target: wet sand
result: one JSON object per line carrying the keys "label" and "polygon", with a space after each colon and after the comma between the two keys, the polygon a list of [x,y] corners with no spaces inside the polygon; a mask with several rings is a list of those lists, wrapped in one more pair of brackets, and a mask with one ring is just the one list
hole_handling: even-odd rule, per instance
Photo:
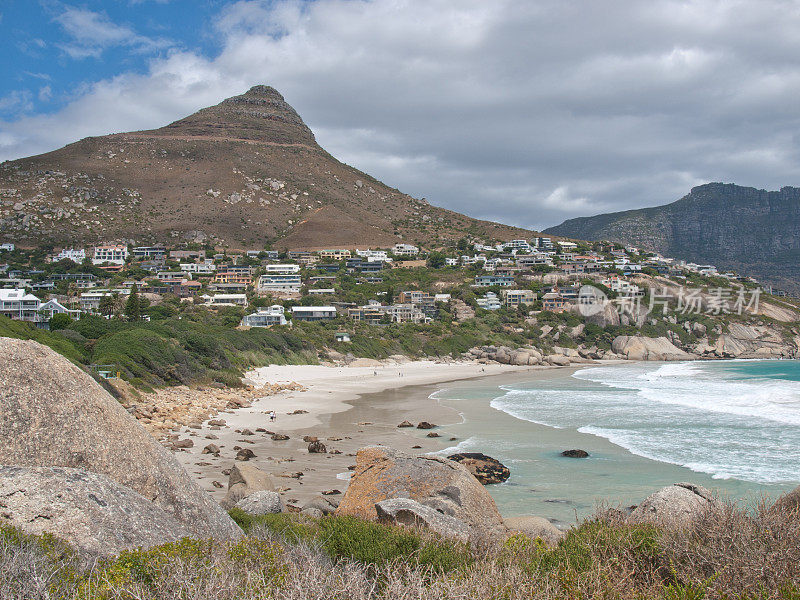
{"label": "wet sand", "polygon": [[[305,387],[305,391],[290,391],[256,400],[251,407],[221,412],[215,419],[225,419],[224,427],[212,427],[206,421],[200,429],[182,428],[180,437],[192,439],[195,446],[175,453],[178,460],[197,481],[219,501],[226,494],[227,476],[222,472],[234,465],[237,448],[248,448],[256,454],[249,463],[271,474],[286,504],[298,506],[323,491],[345,490],[358,447],[376,444],[388,445],[410,453],[426,454],[459,443],[441,431],[442,427],[462,422],[458,411],[442,405],[430,396],[449,382],[477,378],[532,378],[551,371],[554,367],[527,367],[470,363],[436,363],[429,360],[373,367],[275,366],[260,368],[246,375],[257,387],[269,383],[297,382]],[[315,436],[325,444],[327,453],[311,454],[303,436]],[[425,421],[438,425],[437,429],[397,428],[405,419],[415,424]],[[220,457],[200,453],[211,442],[220,448]],[[270,432],[289,435],[288,441],[273,441]],[[272,423],[267,415],[272,409],[278,414]],[[438,433],[443,437],[427,437],[430,432]],[[240,435],[247,428],[254,435]],[[301,414],[288,414],[298,410],[307,411]]]}

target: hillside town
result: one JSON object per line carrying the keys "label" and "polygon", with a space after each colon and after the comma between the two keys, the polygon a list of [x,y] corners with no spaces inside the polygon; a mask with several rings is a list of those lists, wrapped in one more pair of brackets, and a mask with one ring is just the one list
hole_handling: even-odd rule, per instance
{"label": "hillside town", "polygon": [[[645,290],[634,281],[642,275],[656,275],[680,281],[695,275],[726,280],[737,286],[757,286],[759,281],[730,272],[720,273],[715,266],[689,263],[613,243],[580,243],[539,237],[495,243],[461,240],[456,247],[426,251],[405,242],[386,249],[261,250],[233,251],[223,249],[105,244],[89,248],[63,248],[46,255],[16,248],[13,243],[0,244],[0,314],[46,329],[56,313],[79,319],[83,313],[110,317],[118,313],[133,289],[152,305],[169,296],[212,309],[231,307],[253,309],[240,320],[243,327],[267,327],[301,321],[327,321],[341,317],[373,325],[408,322],[422,324],[434,321],[443,305],[460,321],[474,316],[476,310],[496,311],[502,308],[557,312],[568,310],[578,302],[580,286],[589,281],[617,296],[636,298],[645,296]],[[447,276],[425,289],[394,289],[390,272],[435,268]],[[365,304],[348,300],[349,292],[360,287],[371,291]],[[472,293],[453,298],[455,288],[467,288]],[[761,291],[781,297],[787,293],[767,287]]]}

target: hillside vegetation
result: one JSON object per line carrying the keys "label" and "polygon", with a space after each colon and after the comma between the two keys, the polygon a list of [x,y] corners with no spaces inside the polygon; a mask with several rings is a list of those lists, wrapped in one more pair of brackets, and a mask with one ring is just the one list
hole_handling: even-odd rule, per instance
{"label": "hillside vegetation", "polygon": [[615,511],[601,512],[577,526],[554,548],[522,535],[479,548],[440,539],[434,535],[341,517],[307,518],[296,515],[247,516],[235,510],[232,514],[248,534],[241,542],[229,543],[187,539],[151,549],[126,552],[113,560],[89,561],[52,537],[30,537],[8,527],[0,527],[0,599],[124,599],[211,598],[218,600],[284,599],[429,600],[483,599],[488,600],[599,598],[634,600],[766,599],[800,599],[800,521],[796,510],[774,511],[763,505],[745,508],[728,505],[698,521],[690,530],[670,531],[651,525],[627,525]]}

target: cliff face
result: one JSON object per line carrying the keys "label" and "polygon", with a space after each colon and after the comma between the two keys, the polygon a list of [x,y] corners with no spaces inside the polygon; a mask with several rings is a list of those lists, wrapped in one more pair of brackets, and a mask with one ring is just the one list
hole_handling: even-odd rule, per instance
{"label": "cliff face", "polygon": [[4,240],[22,245],[86,245],[101,241],[122,240],[175,243],[181,240],[209,241],[241,248],[262,248],[267,241],[284,248],[304,248],[389,246],[399,241],[436,245],[441,238],[460,237],[469,232],[482,237],[506,239],[530,236],[530,231],[473,219],[411,197],[335,159],[318,145],[310,128],[274,88],[257,85],[244,94],[226,100],[159,129],[88,138],[43,155],[0,164],[0,226]]}
{"label": "cliff face", "polygon": [[693,188],[686,197],[664,206],[572,219],[547,230],[549,234],[589,240],[607,239],[645,248],[688,261],[713,264],[723,269],[733,269],[787,289],[800,290],[800,188],[785,187],[778,191],[768,191],[731,184],[711,183]]}

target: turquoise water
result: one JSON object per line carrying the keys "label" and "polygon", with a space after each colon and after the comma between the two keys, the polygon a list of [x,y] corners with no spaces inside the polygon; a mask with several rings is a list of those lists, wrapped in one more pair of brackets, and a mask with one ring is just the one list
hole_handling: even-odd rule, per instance
{"label": "turquoise water", "polygon": [[[464,422],[447,427],[447,433],[464,440],[447,451],[481,451],[496,457],[510,466],[513,475],[507,483],[490,488],[503,514],[537,514],[568,523],[591,512],[600,500],[620,505],[634,504],[659,487],[678,481],[690,481],[717,489],[722,495],[750,501],[763,494],[774,496],[800,484],[800,361],[719,361],[715,362],[648,363],[585,367],[572,373],[556,369],[534,380],[518,379],[500,384],[476,383],[457,385],[436,393],[437,400],[460,411]],[[584,460],[562,458],[560,451],[577,447],[590,451],[591,458]]]}

